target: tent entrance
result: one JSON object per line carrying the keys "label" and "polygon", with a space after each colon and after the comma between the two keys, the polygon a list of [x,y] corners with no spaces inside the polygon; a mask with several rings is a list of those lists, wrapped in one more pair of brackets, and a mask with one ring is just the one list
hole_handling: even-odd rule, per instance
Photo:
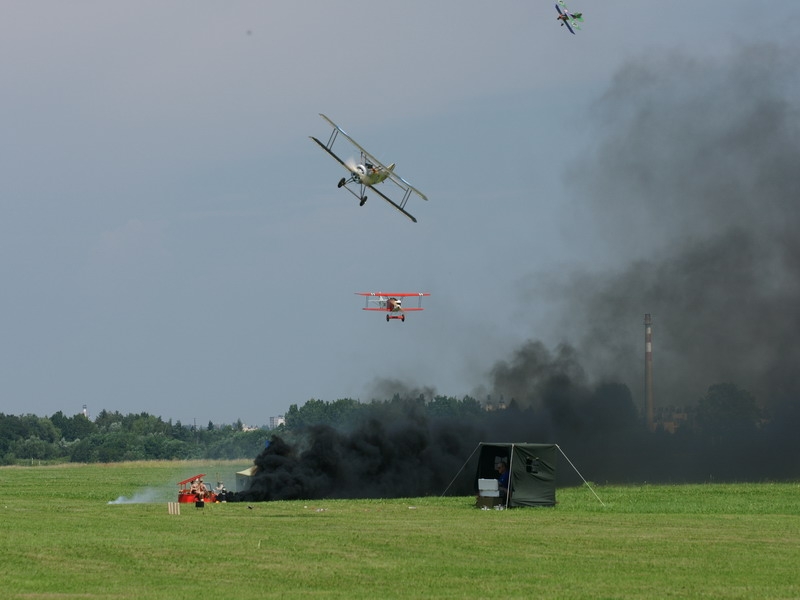
{"label": "tent entrance", "polygon": [[555,483],[557,448],[556,444],[513,443],[480,443],[476,480],[497,478],[497,462],[506,461],[509,471],[510,495],[505,501],[505,507],[536,506],[554,506],[556,502]]}

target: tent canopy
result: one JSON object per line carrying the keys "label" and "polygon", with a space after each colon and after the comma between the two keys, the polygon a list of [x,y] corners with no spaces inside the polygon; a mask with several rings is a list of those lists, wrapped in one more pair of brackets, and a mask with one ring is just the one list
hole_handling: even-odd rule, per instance
{"label": "tent canopy", "polygon": [[495,465],[499,460],[506,459],[510,473],[511,491],[507,507],[534,506],[554,506],[556,501],[555,496],[555,481],[557,444],[515,443],[483,443],[479,444],[480,450],[475,481],[476,489],[478,479],[490,479],[498,477]]}
{"label": "tent canopy", "polygon": [[235,491],[238,492],[246,491],[250,486],[253,477],[259,468],[255,465],[243,470],[235,473]]}

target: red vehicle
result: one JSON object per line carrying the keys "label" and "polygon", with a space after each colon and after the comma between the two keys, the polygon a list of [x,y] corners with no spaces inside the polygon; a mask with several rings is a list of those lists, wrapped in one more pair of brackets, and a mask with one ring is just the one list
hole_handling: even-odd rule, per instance
{"label": "red vehicle", "polygon": [[178,483],[180,487],[178,494],[178,502],[182,503],[217,502],[217,493],[212,489],[210,485],[203,482],[203,478],[206,474],[198,474]]}

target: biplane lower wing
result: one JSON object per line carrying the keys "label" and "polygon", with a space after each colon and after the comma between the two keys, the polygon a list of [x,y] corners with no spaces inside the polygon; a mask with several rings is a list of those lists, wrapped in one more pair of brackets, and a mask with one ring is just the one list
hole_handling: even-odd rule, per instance
{"label": "biplane lower wing", "polygon": [[[386,308],[370,307],[366,307],[361,310],[384,312],[393,312],[392,309]],[[421,311],[425,309],[422,307],[402,307],[401,312],[405,312]]]}
{"label": "biplane lower wing", "polygon": [[345,168],[349,172],[353,171],[348,167],[344,161],[343,161],[324,144],[320,140],[313,136],[309,137],[315,142],[324,150],[329,154]]}
{"label": "biplane lower wing", "polygon": [[383,199],[415,223],[418,221],[414,216],[409,213],[402,207],[389,198],[376,188],[372,186],[367,186],[376,193]]}

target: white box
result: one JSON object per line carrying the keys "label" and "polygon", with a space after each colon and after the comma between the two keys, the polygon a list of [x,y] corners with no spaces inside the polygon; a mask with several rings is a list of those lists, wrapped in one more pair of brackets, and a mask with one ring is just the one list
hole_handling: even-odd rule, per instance
{"label": "white box", "polygon": [[484,497],[499,497],[500,495],[498,484],[498,481],[495,479],[478,479],[479,496]]}

